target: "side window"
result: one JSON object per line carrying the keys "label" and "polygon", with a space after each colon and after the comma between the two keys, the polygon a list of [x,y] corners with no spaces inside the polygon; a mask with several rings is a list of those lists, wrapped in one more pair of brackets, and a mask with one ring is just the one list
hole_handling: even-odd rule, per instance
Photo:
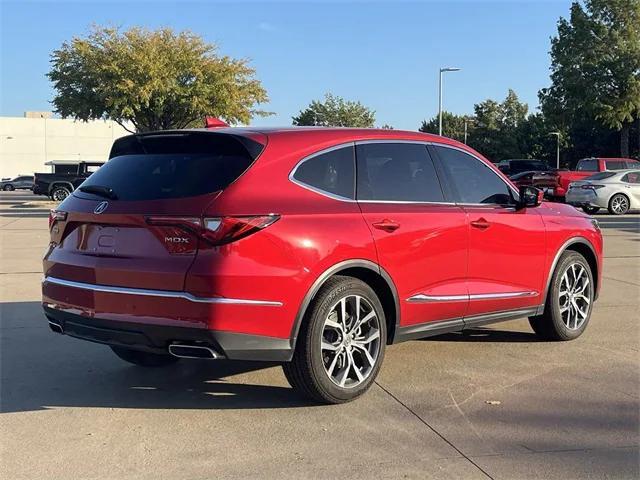
{"label": "side window", "polygon": [[297,167],[292,177],[297,181],[318,190],[350,199],[354,199],[354,150],[352,146],[341,148],[317,155],[305,161]]}
{"label": "side window", "polygon": [[441,162],[456,190],[456,199],[459,203],[476,204],[498,204],[505,205],[513,203],[513,197],[507,184],[492,170],[481,161],[466,153],[455,149],[439,146],[435,147]]}
{"label": "side window", "polygon": [[623,170],[627,168],[626,162],[624,161],[606,161],[606,169],[609,170]]}
{"label": "side window", "polygon": [[640,184],[640,171],[633,171],[635,172],[630,172],[624,175],[621,180],[624,182],[634,184]]}
{"label": "side window", "polygon": [[406,143],[371,143],[356,146],[357,168],[358,175],[357,186],[357,200],[392,201],[437,202],[444,202],[444,196],[432,161],[425,145]]}
{"label": "side window", "polygon": [[598,163],[597,159],[583,159],[578,162],[576,170],[579,171],[588,171],[597,172],[598,170]]}

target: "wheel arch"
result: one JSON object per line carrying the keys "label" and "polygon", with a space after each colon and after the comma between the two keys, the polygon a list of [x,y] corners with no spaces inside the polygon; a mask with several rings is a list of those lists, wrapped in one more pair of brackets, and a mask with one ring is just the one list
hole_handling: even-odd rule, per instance
{"label": "wheel arch", "polygon": [[567,251],[574,251],[581,254],[587,261],[590,267],[594,281],[594,291],[595,299],[597,299],[599,272],[598,262],[595,248],[585,237],[573,237],[564,242],[558,250],[550,267],[546,282],[544,293],[544,297],[541,308],[544,309],[554,273],[558,262],[563,253]]}
{"label": "wheel arch", "polygon": [[388,273],[376,263],[363,259],[354,259],[340,262],[330,267],[317,277],[305,295],[296,315],[290,338],[291,348],[295,349],[299,331],[309,306],[324,283],[330,278],[336,275],[344,275],[360,279],[369,285],[377,294],[383,306],[387,325],[387,344],[392,343],[396,329],[399,324],[400,316],[400,305],[396,287]]}
{"label": "wheel arch", "polygon": [[51,193],[58,187],[67,187],[71,193],[72,191],[73,193],[74,189],[72,183],[64,181],[54,181],[49,187],[49,193]]}

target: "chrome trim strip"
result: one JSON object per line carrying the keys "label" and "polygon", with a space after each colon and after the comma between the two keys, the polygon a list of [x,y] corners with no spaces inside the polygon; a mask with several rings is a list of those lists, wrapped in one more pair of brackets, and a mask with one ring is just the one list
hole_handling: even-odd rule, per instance
{"label": "chrome trim strip", "polygon": [[534,291],[523,291],[519,292],[492,293],[482,294],[473,294],[469,295],[469,300],[476,300],[499,299],[517,298],[528,297],[534,297],[539,295],[539,293]]}
{"label": "chrome trim strip", "polygon": [[414,295],[406,299],[407,302],[414,303],[445,302],[474,301],[479,300],[502,299],[532,297],[538,296],[539,292],[529,291],[523,291],[519,292],[510,292],[498,293],[476,294],[450,295],[439,295],[435,296],[420,294]]}
{"label": "chrome trim strip", "polygon": [[434,296],[421,294],[417,294],[410,297],[406,299],[407,302],[414,303],[446,302],[453,302],[468,301],[470,296],[466,294],[460,295],[444,295]]}
{"label": "chrome trim strip", "polygon": [[108,293],[149,296],[168,298],[178,298],[187,300],[196,303],[229,304],[260,306],[282,306],[283,302],[274,301],[243,299],[238,299],[222,297],[215,297],[211,298],[197,297],[186,292],[144,289],[91,284],[61,279],[54,277],[45,277],[42,283],[50,283],[68,287],[81,289],[104,293]]}

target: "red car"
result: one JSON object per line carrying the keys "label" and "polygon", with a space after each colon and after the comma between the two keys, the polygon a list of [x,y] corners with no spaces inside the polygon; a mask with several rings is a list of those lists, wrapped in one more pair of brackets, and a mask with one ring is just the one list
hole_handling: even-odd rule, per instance
{"label": "red car", "polygon": [[598,172],[614,170],[622,170],[634,168],[638,168],[640,164],[637,160],[625,158],[585,158],[577,162],[576,171],[558,170],[553,177],[543,177],[534,180],[533,184],[543,189],[549,197],[563,201],[569,188],[569,183],[582,180]]}
{"label": "red car", "polygon": [[529,186],[518,190],[491,163],[461,143],[431,135],[393,130],[300,128],[266,129],[219,128],[137,134],[116,140],[108,162],[81,185],[50,216],[51,243],[44,258],[43,305],[53,331],[109,345],[120,358],[142,366],[163,366],[184,358],[282,361],[286,377],[295,388],[320,402],[337,403],[352,400],[370,387],[380,368],[388,344],[527,316],[539,337],[558,340],[576,339],[585,329],[601,284],[602,238],[596,222],[569,205],[540,203],[539,191]]}

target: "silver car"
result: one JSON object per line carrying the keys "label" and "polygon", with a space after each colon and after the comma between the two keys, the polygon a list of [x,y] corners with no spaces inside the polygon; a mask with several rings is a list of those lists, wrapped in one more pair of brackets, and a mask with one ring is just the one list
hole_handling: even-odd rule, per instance
{"label": "silver car", "polygon": [[602,208],[607,208],[610,213],[616,215],[622,215],[633,209],[640,209],[640,170],[636,169],[607,171],[594,174],[581,181],[571,182],[566,197],[566,202],[577,207],[581,207],[587,214],[594,214]]}

